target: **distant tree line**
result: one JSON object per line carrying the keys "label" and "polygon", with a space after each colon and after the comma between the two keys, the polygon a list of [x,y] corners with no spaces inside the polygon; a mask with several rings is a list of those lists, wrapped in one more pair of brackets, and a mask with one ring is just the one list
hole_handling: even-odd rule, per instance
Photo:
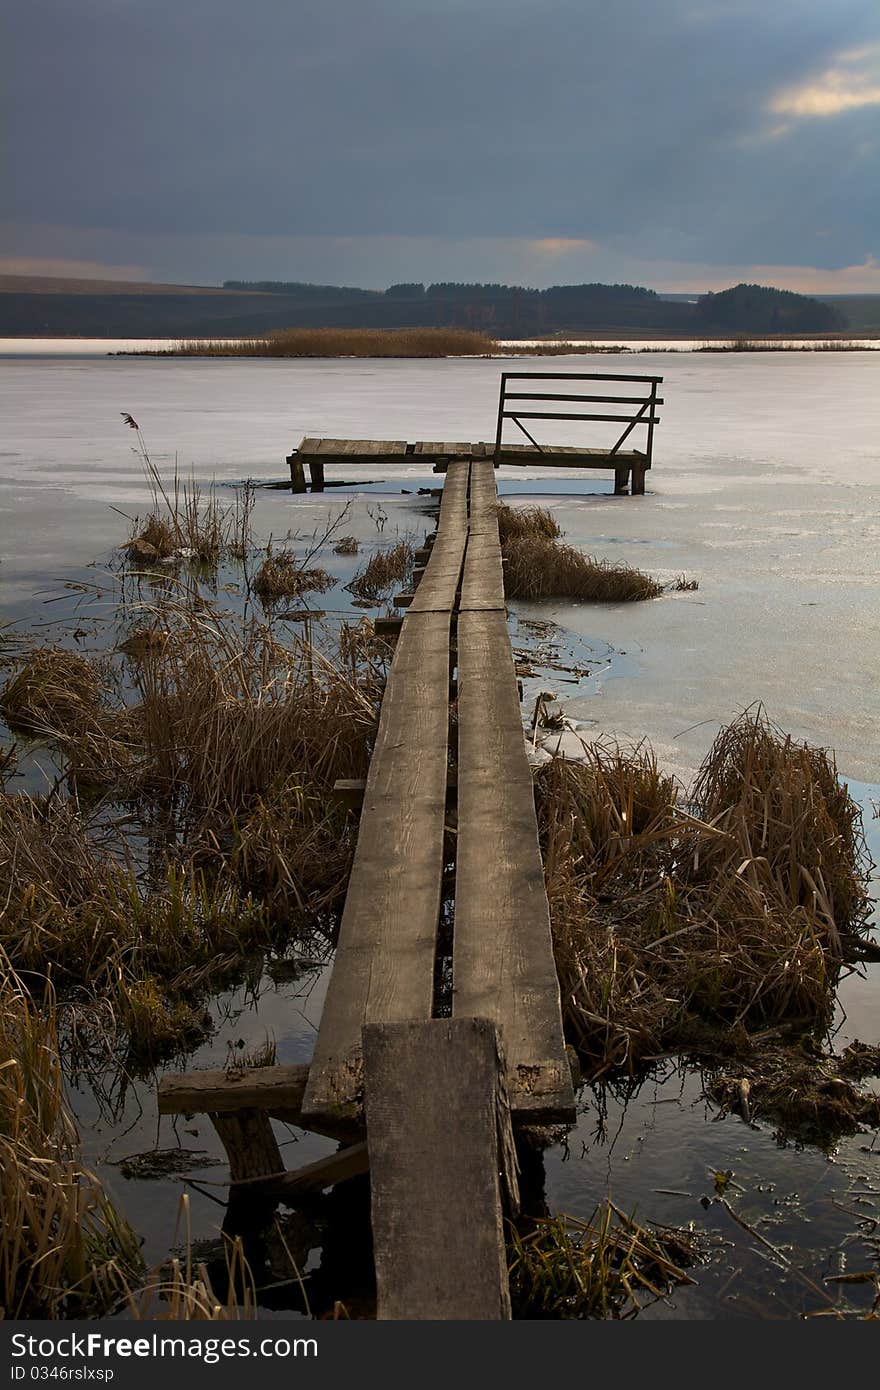
{"label": "distant tree line", "polygon": [[848,329],[847,317],[832,304],[782,290],[744,284],[691,302],[667,299],[645,287],[622,284],[559,285],[542,290],[512,285],[448,282],[395,284],[382,291],[290,281],[227,281],[223,288],[162,287],[161,294],[148,286],[112,291],[95,281],[94,290],[66,292],[61,281],[56,290],[18,289],[8,282],[0,294],[0,335],[167,336],[171,337],[250,336],[282,328],[470,328],[500,338],[623,336],[706,336],[828,333]]}
{"label": "distant tree line", "polygon": [[405,282],[392,285],[382,292],[281,281],[226,281],[223,288],[281,295],[316,309],[334,310],[327,326],[338,324],[338,308],[347,306],[350,326],[381,327],[434,326],[476,328],[504,338],[614,330],[685,333],[806,333],[845,330],[846,318],[832,306],[789,291],[743,284],[721,293],[703,295],[695,304],[665,300],[649,288],[627,284],[590,283],[554,286],[543,290],[495,283]]}

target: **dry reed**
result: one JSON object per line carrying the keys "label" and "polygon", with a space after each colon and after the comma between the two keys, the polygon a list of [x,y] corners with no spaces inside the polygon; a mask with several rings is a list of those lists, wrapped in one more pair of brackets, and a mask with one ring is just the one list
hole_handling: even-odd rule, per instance
{"label": "dry reed", "polygon": [[38,1008],[5,959],[0,958],[0,1237],[0,1318],[98,1317],[110,1309],[133,1281],[142,1279],[143,1265],[136,1236],[112,1207],[97,1178],[83,1166],[75,1124],[64,1099],[55,1010],[51,990],[46,990]]}
{"label": "dry reed", "polygon": [[563,534],[552,512],[548,509],[537,507],[515,508],[499,502],[497,510],[500,543],[504,548],[511,540],[526,538],[536,540],[542,539],[551,540],[558,538]]}
{"label": "dry reed", "polygon": [[617,602],[642,600],[658,596],[664,590],[651,577],[630,566],[587,556],[573,546],[558,543],[562,532],[552,512],[539,507],[515,508],[499,503],[497,515],[504,563],[505,594],[510,598],[540,601],[553,598],[569,599],[574,601]]}
{"label": "dry reed", "polygon": [[206,495],[196,480],[182,481],[176,465],[170,482],[165,481],[151,457],[139,425],[130,414],[121,411],[124,422],[136,433],[138,454],[152,496],[153,510],[143,521],[136,517],[132,520],[129,538],[125,548],[130,562],[136,566],[187,560],[214,569],[225,556],[242,560],[246,557],[250,517],[254,502],[253,486],[249,484],[237,493],[235,503],[222,506],[212,484]]}
{"label": "dry reed", "polygon": [[402,540],[390,546],[378,549],[372,554],[364,567],[346,587],[356,598],[378,604],[387,598],[395,585],[408,579],[411,575],[414,562],[414,549],[409,542]]}
{"label": "dry reed", "polygon": [[774,728],[760,709],[747,713],[719,735],[687,800],[643,744],[630,752],[599,743],[586,746],[583,764],[554,759],[536,772],[536,792],[554,939],[567,1031],[595,1075],[735,1030],[788,1023],[810,1028],[824,1025],[830,1016],[836,972],[867,917],[866,857],[857,807],[839,782],[829,753],[797,744]]}
{"label": "dry reed", "polygon": [[257,1312],[257,1293],[254,1277],[246,1258],[241,1237],[224,1236],[224,1253],[226,1264],[226,1290],[222,1297],[215,1291],[205,1263],[193,1258],[189,1195],[184,1192],[179,1201],[175,1243],[183,1228],[183,1257],[175,1254],[164,1268],[152,1272],[149,1278],[135,1287],[126,1290],[125,1309],[127,1315],[137,1320],[162,1321],[234,1321],[255,1319]]}
{"label": "dry reed", "polygon": [[576,548],[550,539],[519,537],[508,540],[504,548],[504,575],[505,593],[509,598],[538,601],[556,598],[576,601],[617,603],[650,599],[662,594],[662,585],[634,567],[588,556]]}
{"label": "dry reed", "polygon": [[515,1318],[613,1319],[635,1317],[642,1308],[641,1298],[656,1302],[675,1287],[695,1283],[683,1268],[693,1263],[697,1255],[697,1241],[690,1231],[638,1224],[608,1201],[604,1201],[585,1222],[564,1215],[540,1220],[524,1231],[511,1227],[510,1248],[511,1294]]}
{"label": "dry reed", "polygon": [[309,592],[324,592],[333,587],[336,580],[323,568],[307,568],[290,549],[273,550],[270,545],[265,559],[255,573],[252,583],[253,590],[264,603],[270,604],[282,598],[299,597]]}
{"label": "dry reed", "polygon": [[0,693],[0,710],[11,731],[38,736],[61,728],[77,732],[88,729],[95,721],[106,686],[106,672],[94,661],[78,653],[55,647],[32,648]]}
{"label": "dry reed", "polygon": [[495,353],[499,349],[495,340],[483,333],[464,329],[423,327],[407,329],[331,328],[294,328],[274,330],[264,336],[223,341],[201,340],[184,341],[172,350],[172,355],[227,357],[412,357],[483,356]]}

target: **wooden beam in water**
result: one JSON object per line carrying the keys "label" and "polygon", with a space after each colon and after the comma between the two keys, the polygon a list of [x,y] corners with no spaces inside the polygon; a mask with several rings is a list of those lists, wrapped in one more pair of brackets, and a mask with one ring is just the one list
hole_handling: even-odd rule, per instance
{"label": "wooden beam in water", "polygon": [[511,1317],[499,1174],[511,1153],[495,1027],[483,1019],[456,1018],[371,1026],[364,1029],[367,1138],[370,1156],[373,1231],[380,1320],[497,1320]]}
{"label": "wooden beam in water", "polygon": [[158,1085],[158,1114],[228,1112],[249,1108],[275,1112],[281,1109],[288,1113],[299,1113],[308,1078],[308,1065],[285,1065],[247,1068],[239,1071],[227,1070],[191,1071],[163,1076]]}

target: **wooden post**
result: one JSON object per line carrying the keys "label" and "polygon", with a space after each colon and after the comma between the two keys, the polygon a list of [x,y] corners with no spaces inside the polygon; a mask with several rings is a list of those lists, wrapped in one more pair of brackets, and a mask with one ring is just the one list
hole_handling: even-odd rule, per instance
{"label": "wooden post", "polygon": [[507,376],[506,372],[501,374],[498,412],[496,428],[496,434],[493,453],[493,462],[496,469],[499,467],[499,456],[501,445],[504,417],[503,413],[506,389]]}
{"label": "wooden post", "polygon": [[615,467],[615,474],[614,495],[624,495],[626,491],[629,480],[630,469],[628,464],[624,464],[618,463]]}
{"label": "wooden post", "polygon": [[[211,1112],[210,1118],[222,1142],[227,1155],[232,1183],[283,1174],[284,1164],[268,1116],[263,1110],[244,1109],[234,1112]],[[277,1199],[264,1193],[255,1194],[236,1189],[234,1184],[230,1191],[223,1229],[231,1234],[265,1225],[274,1211]]]}
{"label": "wooden post", "polygon": [[[646,459],[646,467],[650,468],[652,464],[652,457],[654,422],[657,399],[657,381],[652,381],[651,386],[649,410],[649,422],[647,430]],[[635,496],[635,485],[632,492]],[[644,492],[643,485],[640,491]],[[642,473],[642,482],[644,477],[644,473]]]}
{"label": "wooden post", "polygon": [[324,469],[324,465],[323,461],[309,459],[309,469],[311,484],[311,488],[313,492],[323,491],[325,483]]}
{"label": "wooden post", "polygon": [[304,493],[306,489],[303,461],[295,451],[287,457],[291,475],[291,490],[295,493]]}
{"label": "wooden post", "polygon": [[639,464],[633,464],[632,471],[632,483],[630,491],[632,496],[640,495],[644,495],[645,491],[645,465]]}

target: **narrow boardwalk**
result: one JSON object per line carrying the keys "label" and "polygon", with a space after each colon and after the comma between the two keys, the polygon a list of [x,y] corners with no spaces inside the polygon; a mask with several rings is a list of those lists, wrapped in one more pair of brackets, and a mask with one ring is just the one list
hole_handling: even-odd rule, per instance
{"label": "narrow boardwalk", "polygon": [[303,1110],[324,1124],[357,1120],[364,1092],[362,1031],[369,1024],[425,1020],[432,1017],[436,948],[443,885],[445,824],[450,766],[450,668],[457,673],[457,736],[451,748],[456,766],[457,823],[453,936],[453,1016],[485,1018],[497,1025],[505,1060],[507,1093],[513,1113],[548,1121],[569,1117],[573,1104],[529,768],[526,758],[516,678],[506,621],[492,461],[451,463],[443,491],[437,537],[401,629],[383,701],[379,730],[364,794],[357,848]]}
{"label": "narrow boardwalk", "polygon": [[[425,548],[399,628],[362,803],[357,845],[313,1061],[309,1067],[274,1067],[262,1073],[189,1073],[160,1082],[160,1113],[209,1112],[228,1153],[232,1186],[226,1224],[233,1230],[254,1202],[273,1204],[369,1173],[379,1318],[499,1319],[511,1316],[503,1216],[517,1211],[518,1192],[513,1132],[517,1124],[566,1123],[574,1120],[574,1096],[565,1046],[533,797],[505,606],[493,460],[489,457],[449,461],[436,534]],[[338,1153],[287,1173],[270,1122],[280,1118],[343,1141]],[[452,898],[452,996],[437,988],[440,960],[448,961],[449,902]]]}

